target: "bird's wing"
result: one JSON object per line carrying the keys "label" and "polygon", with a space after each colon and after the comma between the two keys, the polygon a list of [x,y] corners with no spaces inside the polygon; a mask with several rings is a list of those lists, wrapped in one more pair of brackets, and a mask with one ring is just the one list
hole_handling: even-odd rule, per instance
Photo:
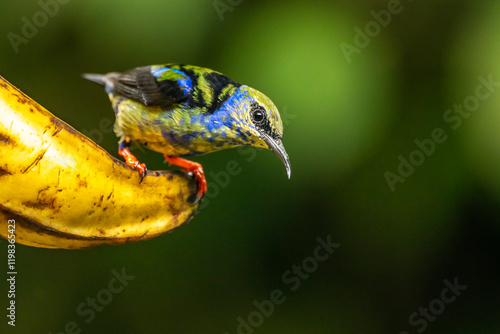
{"label": "bird's wing", "polygon": [[182,71],[173,67],[166,65],[159,65],[155,66],[149,66],[136,68],[132,70],[119,75],[114,83],[113,88],[115,93],[142,103],[147,106],[152,106],[168,108],[187,99],[193,90],[191,78]]}

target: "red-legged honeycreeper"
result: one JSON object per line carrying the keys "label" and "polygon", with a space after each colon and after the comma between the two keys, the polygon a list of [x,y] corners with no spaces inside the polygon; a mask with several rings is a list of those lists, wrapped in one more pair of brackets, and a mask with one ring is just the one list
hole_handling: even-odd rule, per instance
{"label": "red-legged honeycreeper", "polygon": [[203,154],[225,149],[248,145],[272,150],[282,161],[290,179],[291,169],[289,159],[282,142],[283,127],[279,112],[271,100],[264,94],[248,86],[236,83],[221,73],[201,67],[176,64],[142,66],[124,73],[92,74],[83,74],[84,78],[104,86],[114,109],[116,117],[114,130],[119,138],[119,154],[125,158],[127,164],[135,168],[141,173],[141,182],[147,171],[146,165],[138,161],[129,151],[129,144],[133,141],[163,154],[168,163],[185,168],[184,172],[192,172],[198,180],[197,202],[203,196],[207,188],[203,170],[200,164],[183,159],[183,157]]}

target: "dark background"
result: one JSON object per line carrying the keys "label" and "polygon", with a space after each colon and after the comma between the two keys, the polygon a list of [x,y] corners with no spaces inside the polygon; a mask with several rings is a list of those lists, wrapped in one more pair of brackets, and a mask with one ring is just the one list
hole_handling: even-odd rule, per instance
{"label": "dark background", "polygon": [[[284,143],[292,163],[292,179],[287,181],[283,166],[271,152],[259,149],[254,159],[233,149],[196,158],[208,174],[209,190],[208,203],[191,222],[170,233],[145,242],[75,251],[17,247],[17,326],[11,329],[2,315],[1,332],[33,333],[62,333],[67,323],[74,320],[82,333],[237,333],[238,317],[245,319],[257,309],[253,302],[269,299],[272,291],[279,288],[287,299],[259,324],[243,333],[438,333],[500,333],[499,283],[500,279],[500,91],[494,91],[454,129],[442,116],[455,104],[471,101],[481,77],[500,81],[500,4],[496,1],[402,1],[390,17],[382,15],[382,27],[372,15],[393,6],[393,1],[255,1],[220,0],[233,9],[218,13],[212,0],[157,1],[72,0],[60,7],[27,43],[13,47],[8,33],[22,34],[24,16],[30,21],[43,7],[36,1],[3,1],[0,5],[0,74],[64,121],[86,133],[117,157],[117,139],[104,119],[114,119],[108,99],[101,88],[81,79],[81,73],[122,71],[141,65],[175,62],[210,67],[266,93],[280,109],[285,125]],[[89,324],[76,310],[78,305],[108,286],[113,270],[122,271],[135,277]],[[292,291],[281,275],[314,254],[318,236],[342,244]],[[391,188],[386,179],[386,172],[398,174],[399,156],[408,161],[411,155],[419,164]],[[446,280],[468,286],[452,303],[439,302]],[[439,127],[445,134],[428,155],[421,154],[415,141],[428,140]],[[214,178],[232,159],[237,161],[242,171],[224,184]],[[168,169],[159,153],[134,151],[152,169]],[[432,304],[437,315],[417,316],[410,323],[409,316]],[[7,285],[4,279],[0,284],[2,310],[7,307]],[[359,45],[357,52],[345,57],[341,44]],[[368,23],[370,38],[357,37],[356,27],[364,31]],[[6,241],[1,241],[0,248],[7,263]]]}

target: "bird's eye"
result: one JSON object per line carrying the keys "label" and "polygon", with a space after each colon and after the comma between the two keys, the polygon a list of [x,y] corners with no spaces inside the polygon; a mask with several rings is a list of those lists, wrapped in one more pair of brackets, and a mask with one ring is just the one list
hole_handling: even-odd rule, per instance
{"label": "bird's eye", "polygon": [[259,123],[263,122],[265,118],[265,111],[263,107],[259,105],[252,107],[252,118],[254,122],[258,124]]}
{"label": "bird's eye", "polygon": [[259,110],[255,110],[253,114],[253,118],[255,122],[261,122],[264,118],[264,114],[263,112]]}

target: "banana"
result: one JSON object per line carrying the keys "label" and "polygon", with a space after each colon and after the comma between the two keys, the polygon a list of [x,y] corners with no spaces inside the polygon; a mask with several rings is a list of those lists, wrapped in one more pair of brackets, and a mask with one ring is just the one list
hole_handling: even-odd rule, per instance
{"label": "banana", "polygon": [[115,158],[88,138],[53,115],[0,76],[0,235],[6,239],[8,235],[8,220],[15,220],[16,243],[45,248],[77,249],[105,244],[118,244],[149,239],[169,231],[190,220],[198,209],[199,203],[193,204],[196,194],[196,182],[185,173],[173,171],[149,171],[141,184],[139,173]]}

